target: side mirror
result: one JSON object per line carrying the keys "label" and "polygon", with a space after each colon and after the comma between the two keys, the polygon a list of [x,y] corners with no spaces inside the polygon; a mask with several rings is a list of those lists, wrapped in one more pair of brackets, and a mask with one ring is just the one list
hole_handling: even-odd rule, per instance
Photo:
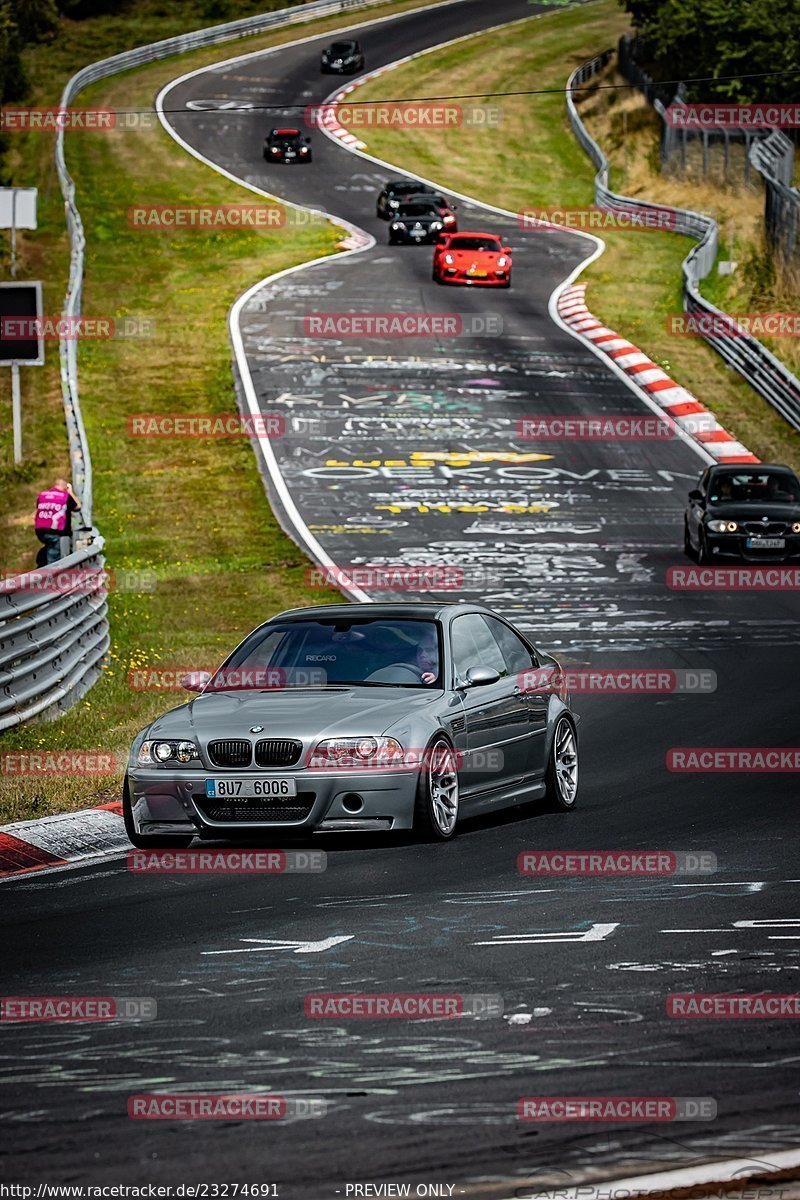
{"label": "side mirror", "polygon": [[702,502],[704,498],[703,493],[698,489],[693,489],[688,495],[689,500],[698,502]]}
{"label": "side mirror", "polygon": [[207,671],[195,671],[189,673],[181,678],[180,685],[182,689],[192,692],[201,692],[205,687],[211,678],[211,673]]}
{"label": "side mirror", "polygon": [[501,678],[499,672],[492,668],[481,666],[469,668],[466,675],[466,681],[469,686],[483,686],[495,683]]}
{"label": "side mirror", "polygon": [[503,254],[507,255],[511,255],[513,253],[511,248],[507,246],[503,246]]}
{"label": "side mirror", "polygon": [[437,235],[436,240],[436,245],[442,245],[446,243],[449,235],[443,232]]}
{"label": "side mirror", "polygon": [[305,137],[305,139],[304,139],[306,144],[310,144],[311,140],[310,137]]}

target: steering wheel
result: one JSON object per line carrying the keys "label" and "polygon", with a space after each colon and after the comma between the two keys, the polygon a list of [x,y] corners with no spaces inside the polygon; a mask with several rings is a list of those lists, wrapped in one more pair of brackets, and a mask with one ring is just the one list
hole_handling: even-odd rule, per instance
{"label": "steering wheel", "polygon": [[[389,664],[373,672],[366,678],[365,682],[403,683],[408,682],[419,683],[421,679],[420,673],[407,663],[398,662]],[[400,671],[401,678],[386,678],[387,673]],[[405,679],[401,676],[405,675]]]}

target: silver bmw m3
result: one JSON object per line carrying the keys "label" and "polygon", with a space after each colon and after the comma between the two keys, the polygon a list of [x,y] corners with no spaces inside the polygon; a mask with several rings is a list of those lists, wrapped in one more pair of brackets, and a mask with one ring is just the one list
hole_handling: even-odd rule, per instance
{"label": "silver bmw m3", "polygon": [[568,810],[575,806],[578,780],[577,725],[557,660],[539,651],[505,619],[482,606],[459,603],[338,604],[293,610],[275,616],[248,635],[214,675],[187,676],[183,686],[200,694],[157,719],[134,739],[124,784],[123,809],[128,837],[138,848],[187,846],[194,838],[251,838],[270,831],[412,830],[429,839],[450,839],[461,818],[543,799],[555,809]]}

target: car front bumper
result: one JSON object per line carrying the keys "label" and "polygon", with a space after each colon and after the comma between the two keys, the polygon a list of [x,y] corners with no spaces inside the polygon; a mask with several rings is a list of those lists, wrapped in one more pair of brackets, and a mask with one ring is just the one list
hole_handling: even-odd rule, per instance
{"label": "car front bumper", "polygon": [[506,287],[510,284],[511,272],[507,272],[500,276],[492,274],[484,278],[472,276],[468,276],[463,272],[457,272],[450,274],[446,268],[437,270],[437,277],[440,283],[454,286],[495,287]]}
{"label": "car front bumper", "polygon": [[[330,772],[305,770],[286,772],[179,770],[133,767],[128,772],[133,821],[137,832],[142,835],[194,835],[224,839],[251,835],[261,830],[291,829],[308,832],[332,830],[375,829],[412,830],[419,770]],[[205,794],[206,778],[258,778],[266,774],[295,779],[298,797],[230,802],[208,799]]]}
{"label": "car front bumper", "polygon": [[785,535],[785,549],[756,549],[746,547],[747,535],[733,534],[714,534],[706,531],[705,535],[707,547],[712,560],[720,560],[724,559],[744,562],[749,564],[768,563],[780,563],[800,560],[800,535]]}

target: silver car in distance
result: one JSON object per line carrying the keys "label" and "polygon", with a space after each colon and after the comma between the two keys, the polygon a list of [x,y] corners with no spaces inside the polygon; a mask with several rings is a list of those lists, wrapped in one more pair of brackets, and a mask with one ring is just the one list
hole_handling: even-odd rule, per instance
{"label": "silver car in distance", "polygon": [[136,847],[184,847],[195,837],[220,839],[249,838],[277,831],[415,830],[423,838],[444,840],[453,836],[459,819],[545,798],[550,807],[567,811],[575,805],[578,777],[576,717],[572,714],[558,662],[539,651],[507,621],[482,605],[428,603],[313,606],[278,614],[248,635],[213,676],[187,677],[183,685],[200,694],[158,718],[134,739],[124,784],[123,809],[128,836]]}

